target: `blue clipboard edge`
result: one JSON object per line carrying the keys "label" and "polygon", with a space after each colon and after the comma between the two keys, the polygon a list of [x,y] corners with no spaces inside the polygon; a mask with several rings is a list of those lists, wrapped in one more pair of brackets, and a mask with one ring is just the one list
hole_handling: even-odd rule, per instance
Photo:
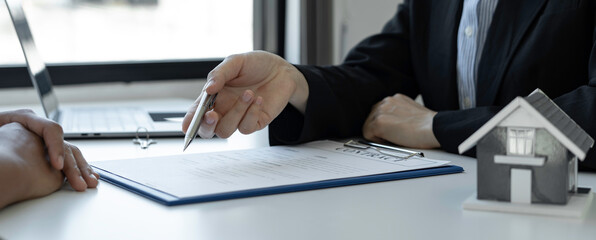
{"label": "blue clipboard edge", "polygon": [[124,189],[145,197],[158,202],[165,205],[171,205],[167,203],[178,201],[180,198],[162,191],[155,189],[143,184],[129,179],[102,169],[95,166],[91,166],[95,172],[100,175],[100,180],[107,182]]}
{"label": "blue clipboard edge", "polygon": [[100,175],[100,179],[129,191],[160,203],[169,206],[225,200],[268,195],[302,191],[328,188],[361,184],[424,177],[456,173],[460,173],[465,170],[461,167],[453,164],[445,166],[407,171],[364,176],[329,180],[263,188],[254,189],[197,196],[193,197],[181,198],[175,196],[134,181],[94,166],[91,167]]}

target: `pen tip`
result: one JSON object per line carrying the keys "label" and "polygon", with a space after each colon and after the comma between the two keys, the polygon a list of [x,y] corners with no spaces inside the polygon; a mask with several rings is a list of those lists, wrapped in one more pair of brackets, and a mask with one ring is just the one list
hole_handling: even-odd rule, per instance
{"label": "pen tip", "polygon": [[191,142],[192,141],[187,141],[189,142],[185,142],[183,149],[183,152],[187,149]]}

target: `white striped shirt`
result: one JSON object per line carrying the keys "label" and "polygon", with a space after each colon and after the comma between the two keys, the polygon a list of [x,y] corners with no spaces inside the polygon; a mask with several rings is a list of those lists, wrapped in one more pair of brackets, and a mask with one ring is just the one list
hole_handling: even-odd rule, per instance
{"label": "white striped shirt", "polygon": [[460,109],[474,108],[476,105],[476,94],[477,66],[480,60],[486,37],[498,0],[464,0],[464,4],[458,32],[457,47],[458,52],[457,59],[457,77],[459,101]]}

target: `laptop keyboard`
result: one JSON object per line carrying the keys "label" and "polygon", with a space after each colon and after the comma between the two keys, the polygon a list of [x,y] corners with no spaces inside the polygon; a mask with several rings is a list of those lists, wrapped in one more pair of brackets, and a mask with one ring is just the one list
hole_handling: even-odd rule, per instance
{"label": "laptop keyboard", "polygon": [[62,124],[65,132],[135,132],[139,127],[143,127],[150,131],[154,129],[153,122],[150,118],[145,110],[138,108],[74,108],[68,112],[64,112],[62,118]]}

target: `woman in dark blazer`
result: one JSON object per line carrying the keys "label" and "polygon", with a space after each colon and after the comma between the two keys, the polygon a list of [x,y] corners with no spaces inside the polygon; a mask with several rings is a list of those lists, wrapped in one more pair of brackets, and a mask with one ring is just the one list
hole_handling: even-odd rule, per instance
{"label": "woman in dark blazer", "polygon": [[[208,113],[200,131],[201,137],[211,137],[214,133],[221,137],[228,137],[237,129],[244,133],[250,133],[269,125],[271,144],[294,144],[321,138],[363,136],[376,141],[388,141],[404,146],[422,148],[441,148],[450,152],[457,152],[457,146],[517,96],[526,96],[538,87],[551,98],[591,136],[596,137],[596,60],[595,37],[596,1],[544,0],[499,0],[495,10],[478,66],[476,84],[476,108],[459,110],[456,74],[457,50],[457,35],[463,4],[462,0],[418,0],[401,3],[396,14],[385,26],[381,32],[364,40],[352,49],[343,63],[337,66],[293,66],[276,56],[261,51],[230,56],[209,74],[207,93],[220,92],[214,110]],[[596,170],[596,157],[592,148],[580,166]],[[412,101],[418,95],[422,96],[424,107]],[[182,127],[186,130],[192,114],[188,114]]]}

